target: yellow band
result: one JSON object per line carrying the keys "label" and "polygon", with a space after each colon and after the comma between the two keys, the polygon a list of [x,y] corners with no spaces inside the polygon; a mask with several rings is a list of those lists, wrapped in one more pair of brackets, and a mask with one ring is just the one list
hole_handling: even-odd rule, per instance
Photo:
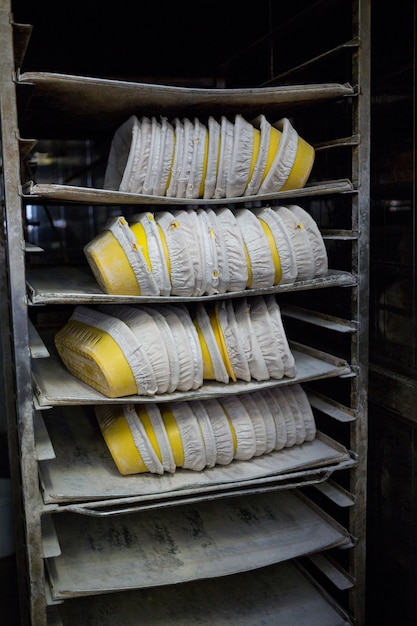
{"label": "yellow band", "polygon": [[120,473],[123,475],[148,472],[149,470],[145,464],[141,455],[136,446],[128,423],[121,410],[120,415],[111,422],[108,421],[102,428],[102,433],[114,461]]}
{"label": "yellow band", "polygon": [[106,332],[93,326],[77,320],[69,320],[65,326],[55,334],[55,343],[59,353],[68,370],[77,377],[108,397],[119,397],[138,393],[137,384],[125,355],[116,341]]}
{"label": "yellow band", "polygon": [[248,272],[248,277],[246,285],[247,288],[250,288],[252,285],[253,276],[252,275],[251,263],[249,254],[247,248],[246,244],[244,242],[244,249]]}
{"label": "yellow band", "polygon": [[276,243],[271,230],[269,226],[265,221],[260,218],[258,218],[262,226],[268,241],[269,248],[270,248],[274,264],[275,271],[274,280],[274,285],[278,285],[282,278],[282,271],[279,253],[277,248]]}
{"label": "yellow band", "polygon": [[138,244],[141,248],[146,261],[149,268],[152,272],[152,264],[149,255],[147,237],[146,232],[142,224],[138,222],[131,225],[131,230],[134,234],[136,238]]}
{"label": "yellow band", "polygon": [[158,457],[160,462],[162,462],[162,456],[157,438],[150,418],[148,414],[145,409],[141,406],[135,406],[135,410],[138,416],[144,427],[149,440],[154,450]]}
{"label": "yellow band", "polygon": [[104,292],[109,294],[128,295],[141,295],[141,291],[135,274],[123,249],[111,231],[104,231],[85,246],[84,251],[93,273],[98,283]]}
{"label": "yellow band", "polygon": [[213,364],[209,350],[203,333],[197,321],[193,320],[194,324],[196,328],[201,348],[203,361],[203,379],[208,380],[214,380],[215,376]]}
{"label": "yellow band", "polygon": [[282,133],[278,130],[272,126],[271,127],[270,134],[270,138],[268,151],[266,163],[264,171],[261,181],[262,183],[270,169],[278,150],[281,137]]}
{"label": "yellow band", "polygon": [[229,426],[232,436],[233,443],[233,447],[234,453],[233,451],[233,456],[235,456],[237,449],[237,438],[235,429],[232,421],[227,410],[225,409],[223,405],[222,404],[222,408],[227,418]]}
{"label": "yellow band", "polygon": [[212,328],[223,359],[223,361],[229,376],[235,383],[237,380],[232,367],[227,350],[227,348],[220,322],[219,318],[218,307],[218,303],[216,303],[214,312],[210,316],[210,323]]}
{"label": "yellow band", "polygon": [[180,433],[174,416],[168,407],[162,406],[161,410],[161,414],[166,430],[171,447],[175,463],[177,467],[183,467],[184,463],[184,451]]}
{"label": "yellow band", "polygon": [[203,166],[202,177],[199,189],[199,197],[203,197],[206,174],[207,169],[208,149],[208,144],[209,144],[207,131],[205,131],[205,136],[204,157]]}
{"label": "yellow band", "polygon": [[167,181],[164,192],[164,196],[165,195],[167,190],[168,190],[170,184],[172,173],[172,168],[174,160],[175,151],[176,141],[176,134],[174,131],[174,138],[172,151],[172,155],[169,173]]}
{"label": "yellow band", "polygon": [[300,137],[298,137],[298,141],[296,157],[293,166],[285,183],[279,191],[283,191],[293,189],[299,189],[304,187],[308,179],[314,162],[315,152],[313,147]]}

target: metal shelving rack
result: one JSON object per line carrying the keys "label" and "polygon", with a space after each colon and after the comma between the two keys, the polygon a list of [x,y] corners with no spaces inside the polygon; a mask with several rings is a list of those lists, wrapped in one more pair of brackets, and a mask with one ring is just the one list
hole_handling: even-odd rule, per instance
{"label": "metal shelving rack", "polygon": [[[256,62],[268,51],[269,73],[257,81],[265,96],[259,101],[238,70],[247,51],[242,51],[222,68],[230,93],[207,89],[204,103],[198,90],[145,85],[135,82],[20,71],[32,27],[15,23],[9,5],[0,7],[0,38],[4,45],[0,61],[0,101],[4,202],[2,242],[2,345],[19,573],[23,625],[64,626],[69,623],[130,624],[140,609],[147,624],[175,623],[235,623],[244,605],[246,624],[255,624],[261,615],[269,623],[302,624],[307,610],[310,625],[365,624],[366,447],[368,279],[370,3],[365,0],[338,2],[301,3],[304,8],[283,27],[279,22],[249,51]],[[109,470],[109,456],[88,412],[92,405],[110,401],[82,387],[59,365],[41,322],[49,315],[55,321],[77,304],[121,301],[101,293],[82,268],[32,261],[44,252],[27,241],[27,206],[68,206],[68,210],[98,205],[106,211],[117,204],[123,212],[158,203],[155,199],[104,191],[98,187],[28,181],[22,163],[39,138],[93,140],[139,109],[187,115],[200,101],[200,114],[240,111],[243,102],[248,115],[264,110],[274,119],[291,110],[303,135],[311,137],[316,149],[315,175],[307,189],[252,200],[275,204],[300,203],[316,217],[328,249],[332,270],[327,279],[272,290],[279,299],[320,433],[310,454],[306,446],[294,451],[295,459],[274,455],[234,475],[233,465],[197,482],[181,474],[161,489],[139,475],[122,480]],[[311,28],[311,15],[320,21],[322,12],[335,11],[334,31],[327,51],[308,51],[309,42],[291,59],[293,70],[272,63],[275,43],[298,27]],[[260,534],[239,518],[243,508],[257,510]],[[191,522],[198,516],[216,547],[207,547]],[[193,397],[201,398],[220,395],[218,387],[207,385]],[[279,590],[291,598],[285,614]],[[120,402],[145,402],[141,396],[116,400]],[[165,540],[155,534],[155,528],[163,529]],[[230,206],[238,206],[242,199],[230,199]]]}

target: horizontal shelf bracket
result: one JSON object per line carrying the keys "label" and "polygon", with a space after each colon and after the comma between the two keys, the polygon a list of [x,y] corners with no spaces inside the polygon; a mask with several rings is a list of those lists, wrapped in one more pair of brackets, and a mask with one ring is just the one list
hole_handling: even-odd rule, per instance
{"label": "horizontal shelf bracket", "polygon": [[38,461],[50,460],[56,458],[55,452],[50,438],[41,413],[40,411],[34,411],[34,427],[35,441],[37,456]]}
{"label": "horizontal shelf bracket", "polygon": [[345,333],[353,333],[357,332],[358,326],[357,322],[343,319],[335,316],[331,316],[323,313],[306,309],[301,307],[282,305],[281,308],[281,314],[288,317],[314,325],[338,332]]}
{"label": "horizontal shelf bracket", "polygon": [[314,566],[325,575],[327,579],[331,581],[339,590],[347,590],[353,588],[355,583],[351,575],[347,572],[333,559],[330,556],[323,553],[316,553],[307,557]]}
{"label": "horizontal shelf bracket", "polygon": [[322,483],[316,484],[315,488],[337,505],[341,507],[352,507],[355,503],[355,497],[349,492],[332,480],[329,480]]}

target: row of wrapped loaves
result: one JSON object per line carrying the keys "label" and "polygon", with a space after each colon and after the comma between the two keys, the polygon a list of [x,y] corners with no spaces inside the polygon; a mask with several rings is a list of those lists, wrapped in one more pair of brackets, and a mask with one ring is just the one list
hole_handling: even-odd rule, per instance
{"label": "row of wrapped loaves", "polygon": [[218,199],[274,193],[278,191],[301,188],[306,184],[314,162],[315,153],[314,148],[298,135],[287,117],[271,124],[262,113],[250,122],[237,113],[232,121],[223,115],[219,121],[210,116],[205,124],[200,119],[176,118],[170,123],[166,117],[138,117],[133,115],[116,130],[110,148],[104,180],[105,189],[162,197]]}
{"label": "row of wrapped loaves", "polygon": [[103,291],[108,294],[163,296],[198,296],[242,291],[247,288],[258,289],[326,276],[328,271],[328,261],[326,247],[316,222],[308,212],[297,205],[253,208],[242,208],[233,210],[227,207],[212,209],[178,209],[138,213],[129,224],[123,216],[112,217],[103,229],[84,248],[85,255],[94,276]]}
{"label": "row of wrapped loaves", "polygon": [[119,472],[124,475],[149,472],[159,474],[166,472],[173,473],[178,467],[198,471],[218,465],[228,465],[234,460],[245,460],[313,440],[317,434],[314,417],[306,392],[298,383],[285,386],[217,399],[142,405],[97,405],[94,410],[104,438]]}
{"label": "row of wrapped loaves", "polygon": [[239,379],[243,381],[294,378],[296,371],[295,360],[290,348],[282,322],[280,309],[274,295],[264,297],[227,299],[220,302],[199,303],[195,309],[189,309],[184,304],[144,305],[110,304],[97,307],[77,306],[68,321],[55,335],[55,345],[66,368],[75,376],[108,397],[119,397],[137,394],[150,396],[177,391],[187,391],[200,388],[206,379],[226,383]]}

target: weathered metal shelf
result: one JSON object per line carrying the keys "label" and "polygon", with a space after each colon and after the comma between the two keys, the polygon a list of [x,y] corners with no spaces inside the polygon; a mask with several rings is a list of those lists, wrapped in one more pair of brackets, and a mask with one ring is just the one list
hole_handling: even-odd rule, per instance
{"label": "weathered metal shelf", "polygon": [[289,483],[305,484],[325,480],[336,470],[354,464],[348,451],[341,445],[319,431],[314,440],[244,461],[235,461],[226,466],[217,466],[198,472],[179,468],[172,474],[155,475],[150,473],[122,476],[118,471],[106,445],[93,412],[86,407],[58,407],[45,412],[38,412],[39,448],[45,450],[49,441],[48,451],[53,453],[49,458],[38,461],[44,504],[54,504],[74,510],[98,510],[113,506],[123,507],[135,505],[139,507],[162,506],[169,500],[175,501],[199,497],[219,497],[219,492],[234,492],[241,489],[257,489],[261,486],[287,487]]}
{"label": "weathered metal shelf", "polygon": [[344,271],[330,270],[327,276],[312,280],[298,281],[289,285],[280,285],[271,288],[253,289],[247,289],[241,292],[228,292],[224,294],[186,297],[178,296],[126,296],[106,294],[102,291],[88,266],[69,267],[65,266],[28,268],[26,278],[27,292],[30,304],[36,305],[53,304],[110,303],[114,302],[145,303],[154,302],[165,303],[206,301],[242,297],[246,297],[276,293],[340,286],[344,287],[355,286],[357,282],[355,277],[350,273]]}
{"label": "weathered metal shelf", "polygon": [[45,560],[54,599],[62,599],[98,593],[175,584],[198,579],[207,579],[255,569],[318,551],[338,547],[352,547],[352,539],[344,528],[296,490],[241,496],[221,500],[215,503],[207,502],[104,518],[99,518],[65,512],[51,515],[61,552],[59,556]]}
{"label": "weathered metal shelf", "polygon": [[67,135],[90,136],[92,132],[104,131],[121,124],[131,115],[150,115],[183,116],[232,115],[236,113],[255,116],[261,111],[277,119],[290,109],[326,101],[355,96],[357,92],[350,84],[328,83],[236,89],[195,88],[107,79],[92,77],[43,72],[24,72],[16,76],[17,95],[22,103],[21,135],[25,137],[25,130],[30,129],[30,136],[46,137]]}
{"label": "weathered metal shelf", "polygon": [[139,615],[141,621],[148,626],[192,626],[196,624],[203,626],[231,626],[235,624],[242,626],[252,626],[258,624],[273,626],[280,624],[296,626],[349,626],[351,622],[345,613],[294,560],[236,575],[202,581],[195,581],[172,587],[160,587],[156,589],[145,589],[67,600],[55,610],[56,621],[48,622],[48,626],[62,626],[68,624],[87,626],[94,622],[97,626],[114,626],[118,620],[125,626],[137,626]]}
{"label": "weathered metal shelf", "polygon": [[290,347],[296,361],[296,374],[294,378],[271,379],[259,382],[254,380],[250,382],[239,381],[226,384],[209,381],[205,382],[201,388],[187,392],[178,392],[159,394],[152,396],[133,395],[116,398],[107,397],[75,377],[65,367],[52,344],[46,343],[49,352],[51,357],[32,359],[32,377],[34,393],[39,406],[44,408],[61,405],[99,404],[108,403],[116,404],[134,402],[146,403],[151,402],[168,402],[181,400],[204,399],[229,395],[235,395],[286,384],[296,383],[351,374],[351,368],[345,360],[300,344],[290,341]]}
{"label": "weathered metal shelf", "polygon": [[318,196],[351,192],[355,190],[353,184],[347,179],[308,184],[303,188],[272,193],[252,195],[218,199],[192,199],[140,194],[102,189],[47,183],[36,184],[31,181],[24,185],[21,194],[24,201],[33,203],[37,201],[48,202],[81,203],[90,205],[94,204],[107,205],[134,205],[177,206],[181,205],[192,206],[225,206],[233,204],[242,204],[246,205],[253,203],[279,201],[284,202],[288,199],[302,197]]}

